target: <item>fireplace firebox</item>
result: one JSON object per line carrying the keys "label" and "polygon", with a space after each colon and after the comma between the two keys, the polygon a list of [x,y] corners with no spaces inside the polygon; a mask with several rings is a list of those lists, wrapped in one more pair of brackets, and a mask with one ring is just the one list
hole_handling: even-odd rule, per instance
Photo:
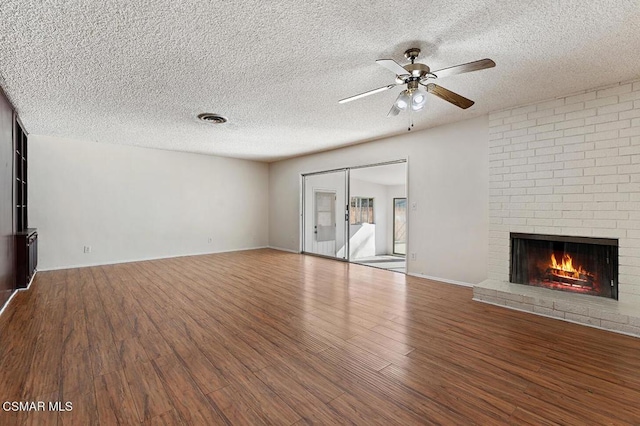
{"label": "fireplace firebox", "polygon": [[618,299],[618,239],[556,236],[552,235],[511,233],[511,249],[510,282],[530,285],[565,291]]}

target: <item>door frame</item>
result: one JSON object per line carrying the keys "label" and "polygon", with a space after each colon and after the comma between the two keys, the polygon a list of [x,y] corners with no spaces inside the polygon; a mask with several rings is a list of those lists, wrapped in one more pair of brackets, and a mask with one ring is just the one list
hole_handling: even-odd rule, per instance
{"label": "door frame", "polygon": [[[320,175],[345,171],[345,190],[346,198],[349,198],[349,168],[339,168],[337,169],[327,170],[316,172],[301,174],[301,178],[300,217],[300,253],[310,255],[322,257],[341,261],[348,262],[349,249],[348,244],[348,228],[345,225],[344,236],[346,256],[342,258],[335,256],[328,256],[316,253],[305,251],[305,246],[307,242],[305,239],[305,229],[306,225],[305,218],[306,195],[307,185],[305,178],[309,176]],[[314,195],[316,190],[324,190],[328,192],[335,192],[335,190],[311,187],[312,198]],[[338,211],[338,201],[336,198],[336,211]],[[311,201],[315,204],[315,199]]]}

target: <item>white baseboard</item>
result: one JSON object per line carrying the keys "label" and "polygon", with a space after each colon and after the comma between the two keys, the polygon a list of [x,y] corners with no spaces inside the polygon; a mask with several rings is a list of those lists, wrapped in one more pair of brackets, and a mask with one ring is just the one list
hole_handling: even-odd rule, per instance
{"label": "white baseboard", "polygon": [[167,259],[185,257],[213,254],[228,253],[242,251],[255,250],[269,248],[268,246],[260,246],[258,247],[242,248],[230,250],[226,250],[207,252],[199,252],[187,254],[170,255],[154,257],[147,257],[132,259],[127,259],[92,263],[71,265],[57,266],[53,267],[39,268],[40,271],[51,271],[87,267],[113,265],[125,263],[129,263],[145,261]]}
{"label": "white baseboard", "polygon": [[0,309],[0,317],[17,293],[20,291],[26,291],[30,289],[31,284],[32,284],[37,273],[37,269],[36,269],[33,274],[30,281],[27,286],[28,287],[24,288],[16,289],[9,298],[4,305]]}
{"label": "white baseboard", "polygon": [[23,288],[16,290],[19,291],[24,291],[29,290],[31,285],[33,282],[38,271],[37,267],[34,271],[33,275],[32,275],[31,279],[26,287],[27,288]]}
{"label": "white baseboard", "polygon": [[430,276],[422,274],[416,273],[407,273],[407,275],[431,280],[436,281],[462,286],[469,287],[473,287],[477,284],[473,284],[465,282],[454,280],[438,277]]}
{"label": "white baseboard", "polygon": [[298,251],[284,248],[272,246],[268,246],[267,248],[276,250],[288,252],[298,254],[300,254],[300,252]]}
{"label": "white baseboard", "polygon": [[6,309],[8,307],[12,300],[18,292],[19,291],[13,291],[13,292],[2,308],[0,308],[0,317]]}

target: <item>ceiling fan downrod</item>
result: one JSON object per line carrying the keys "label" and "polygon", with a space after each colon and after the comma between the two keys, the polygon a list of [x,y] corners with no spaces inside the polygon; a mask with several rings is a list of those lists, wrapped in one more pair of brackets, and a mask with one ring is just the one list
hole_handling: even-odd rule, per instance
{"label": "ceiling fan downrod", "polygon": [[411,64],[414,64],[415,59],[417,59],[421,51],[419,48],[410,48],[404,52],[404,56],[408,59],[410,60]]}

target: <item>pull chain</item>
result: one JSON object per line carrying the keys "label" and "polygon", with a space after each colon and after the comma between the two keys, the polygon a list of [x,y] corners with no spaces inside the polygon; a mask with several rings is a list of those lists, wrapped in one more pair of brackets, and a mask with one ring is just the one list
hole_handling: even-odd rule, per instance
{"label": "pull chain", "polygon": [[413,118],[413,112],[411,106],[409,109],[409,122],[408,131],[412,131],[410,130],[414,127]]}

